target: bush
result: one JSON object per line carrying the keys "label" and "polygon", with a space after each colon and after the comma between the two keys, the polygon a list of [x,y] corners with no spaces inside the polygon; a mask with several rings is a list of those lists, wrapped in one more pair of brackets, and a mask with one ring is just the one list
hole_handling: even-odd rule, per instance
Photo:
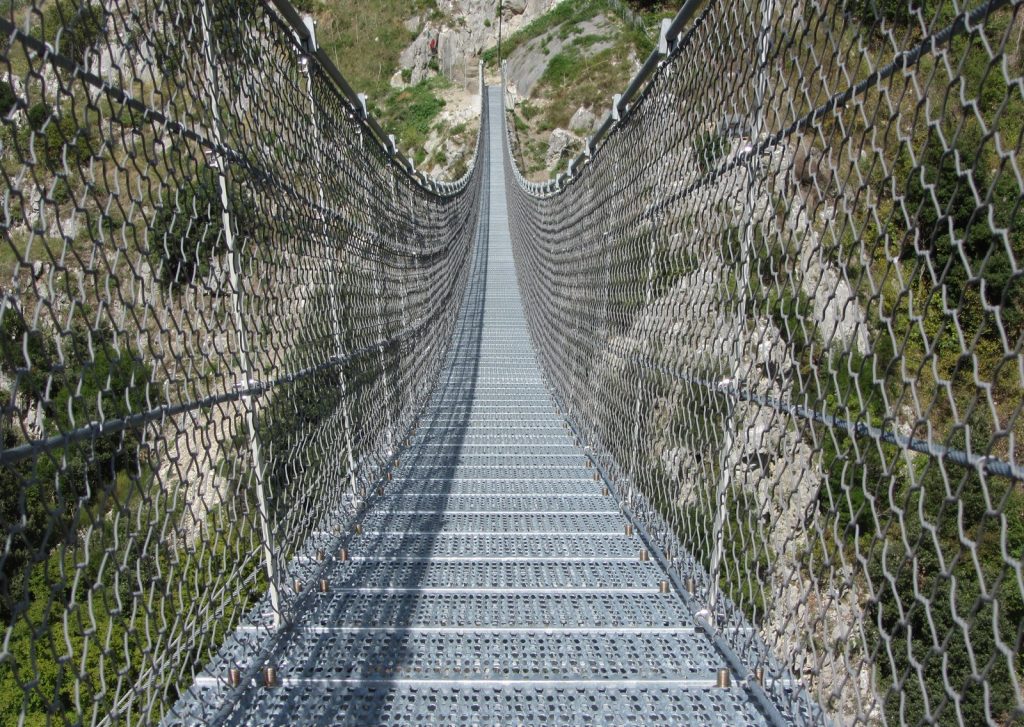
{"label": "bush", "polygon": [[694,148],[698,166],[702,173],[707,173],[713,168],[716,162],[726,154],[728,147],[726,140],[714,132],[709,131],[704,133],[697,138]]}
{"label": "bush", "polygon": [[35,143],[43,162],[52,169],[63,165],[65,153],[67,153],[69,162],[73,165],[87,160],[92,155],[89,142],[91,134],[88,129],[80,127],[73,113],[58,111],[43,101],[29,108],[27,114],[29,127],[37,136]]}
{"label": "bush", "polygon": [[[146,408],[146,387],[151,375],[149,367],[140,360],[115,348],[113,334],[108,328],[91,323],[91,312],[81,308],[61,342],[62,361],[58,359],[56,342],[48,332],[29,328],[20,314],[8,308],[0,322],[0,369],[17,383],[13,395],[21,410],[41,403],[44,413],[44,437],[82,427],[92,421],[118,419]],[[72,537],[80,506],[87,506],[123,472],[137,462],[139,443],[138,432],[126,429],[68,445],[62,449],[0,469],[0,517],[7,532],[13,534],[0,574],[4,592],[0,592],[0,609],[8,618],[13,607],[8,596],[23,584],[23,569],[68,537]],[[6,447],[21,444],[17,421],[4,417],[3,438]],[[12,526],[25,521],[25,527]]]}
{"label": "bush", "polygon": [[7,116],[15,107],[19,105],[19,100],[11,83],[4,81],[0,81],[0,115]]}
{"label": "bush", "polygon": [[106,20],[103,8],[96,4],[80,5],[79,0],[55,0],[43,17],[42,40],[55,45],[60,53],[78,62],[83,62],[89,50],[99,42],[104,35]]}
{"label": "bush", "polygon": [[918,9],[922,10],[926,18],[930,16],[930,4],[924,0],[913,0],[909,2],[905,0],[846,0],[845,8],[847,13],[854,15],[867,25],[873,25],[882,21],[903,25],[908,25],[916,19]]}
{"label": "bush", "polygon": [[[994,234],[989,225],[989,210],[999,226],[1005,228],[1015,255],[1024,252],[1016,180],[1012,173],[1001,173],[993,185],[978,128],[967,124],[955,138],[951,149],[946,150],[937,134],[930,133],[922,151],[920,167],[911,171],[907,184],[906,203],[917,224],[920,250],[909,236],[900,255],[905,260],[924,254],[930,259],[931,266],[952,301],[959,301],[960,323],[973,332],[982,321],[982,289],[984,302],[992,306],[1001,306],[1000,315],[1014,337],[1024,328],[1024,314],[1014,302],[1019,298],[1022,285],[1019,277],[1014,277],[1014,264],[1001,237]],[[989,202],[977,206],[973,189],[982,197],[989,193]]]}
{"label": "bush", "polygon": [[429,134],[435,118],[445,106],[444,100],[436,96],[434,91],[446,82],[437,79],[428,79],[389,96],[386,106],[389,113],[383,119],[385,126],[394,133],[403,147],[408,149],[422,146]]}
{"label": "bush", "polygon": [[27,119],[30,128],[35,131],[40,131],[46,122],[53,114],[53,108],[46,103],[40,102],[29,108],[27,112]]}
{"label": "bush", "polygon": [[150,42],[154,60],[156,65],[163,76],[172,76],[180,71],[185,57],[185,47],[175,35],[164,33],[155,33]]}
{"label": "bush", "polygon": [[47,126],[43,134],[44,146],[43,150],[46,163],[52,170],[63,165],[65,154],[71,167],[77,166],[86,161],[91,156],[91,150],[89,142],[90,135],[87,129],[79,126],[74,116],[69,113],[61,116]]}
{"label": "bush", "polygon": [[187,179],[179,188],[165,187],[161,196],[161,203],[155,215],[150,231],[150,260],[159,280],[176,288],[188,285],[208,274],[211,262],[217,253],[222,235],[222,209],[218,177],[214,169],[203,166],[194,179]]}

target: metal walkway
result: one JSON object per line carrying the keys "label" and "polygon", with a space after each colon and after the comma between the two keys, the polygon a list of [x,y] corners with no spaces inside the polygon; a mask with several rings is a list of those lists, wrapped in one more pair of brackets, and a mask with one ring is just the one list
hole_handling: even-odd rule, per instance
{"label": "metal walkway", "polygon": [[[281,637],[269,662],[276,668],[276,687],[253,683],[215,721],[227,724],[701,724],[734,726],[765,723],[743,685],[716,686],[725,660],[699,629],[683,599],[661,585],[666,576],[653,560],[641,559],[646,547],[573,443],[547,391],[526,329],[511,251],[506,204],[500,90],[489,89],[489,182],[483,208],[490,217],[479,241],[454,344],[432,402],[383,497],[365,515],[344,561],[337,559],[327,567],[327,588]],[[267,638],[256,629],[236,640]]]}

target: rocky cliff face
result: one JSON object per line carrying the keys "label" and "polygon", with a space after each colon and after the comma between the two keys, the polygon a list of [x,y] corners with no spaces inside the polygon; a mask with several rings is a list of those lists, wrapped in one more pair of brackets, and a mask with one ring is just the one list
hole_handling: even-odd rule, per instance
{"label": "rocky cliff face", "polygon": [[502,35],[506,37],[554,7],[561,0],[503,0],[500,23],[493,0],[439,0],[438,7],[444,17],[441,21],[413,18],[410,22],[421,29],[419,35],[400,57],[401,69],[393,80],[393,84],[416,83],[438,71],[468,90],[476,90],[478,75],[478,62],[483,51],[497,44],[500,28]]}

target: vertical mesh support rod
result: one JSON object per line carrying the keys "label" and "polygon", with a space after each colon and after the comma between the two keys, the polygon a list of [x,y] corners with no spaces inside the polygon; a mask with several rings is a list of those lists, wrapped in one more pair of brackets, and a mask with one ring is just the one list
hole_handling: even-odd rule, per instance
{"label": "vertical mesh support rod", "polygon": [[[201,17],[206,78],[212,122],[210,132],[219,157],[216,166],[221,208],[221,224],[227,250],[230,293],[240,367],[245,379],[238,384],[240,390],[249,392],[258,384],[251,361],[240,277],[242,273],[241,254],[236,242],[229,191],[228,160],[218,152],[223,146],[223,138],[215,42],[211,34],[212,18],[208,0],[201,0]],[[264,465],[257,426],[256,401],[250,393],[245,393],[242,400],[245,410],[245,428],[252,464],[251,478],[256,499],[260,529],[260,545],[267,577],[274,628],[280,627],[285,620],[280,595],[280,576],[264,474]]]}
{"label": "vertical mesh support rod", "polygon": [[[330,233],[327,220],[328,206],[324,188],[323,158],[322,147],[323,141],[314,91],[313,77],[310,68],[310,58],[306,56],[299,60],[304,71],[315,155],[317,198],[322,226],[322,244],[327,251],[339,250],[340,246],[331,244]],[[340,313],[342,304],[342,287],[339,283],[340,276],[340,250],[332,253],[327,269],[329,281],[327,287],[331,294],[330,310],[331,328],[335,346],[335,356],[339,362],[346,358],[347,352],[345,347]],[[341,403],[348,477],[352,493],[357,491],[357,474],[353,453],[351,420],[350,416],[347,377],[344,366],[338,366],[338,376],[342,399]],[[318,50],[315,19],[308,15],[303,15],[303,21],[308,31],[307,48],[312,54]]]}

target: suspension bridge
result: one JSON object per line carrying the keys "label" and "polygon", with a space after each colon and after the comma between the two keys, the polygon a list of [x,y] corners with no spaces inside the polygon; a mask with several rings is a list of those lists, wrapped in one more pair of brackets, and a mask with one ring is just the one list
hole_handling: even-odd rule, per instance
{"label": "suspension bridge", "polygon": [[[536,723],[592,723],[600,719],[733,725],[770,723],[740,680],[734,686],[730,658],[719,650],[710,631],[697,626],[695,602],[678,593],[637,526],[600,481],[587,454],[571,436],[548,391],[528,335],[511,248],[504,169],[504,113],[500,88],[487,90],[481,225],[453,340],[437,386],[391,479],[368,504],[349,537],[319,543],[324,565],[300,576],[293,587],[313,591],[294,611],[286,637],[271,647],[264,634],[273,613],[247,628],[197,682],[204,689],[180,717],[181,724],[211,722],[229,700],[238,699],[224,723],[497,723],[509,720]],[[225,689],[228,673],[247,691],[239,699]]]}
{"label": "suspension bridge", "polygon": [[481,115],[474,161],[462,179],[443,183],[416,170],[318,45],[315,24],[285,0],[12,3],[2,19],[5,278],[0,305],[0,386],[5,402],[0,460],[0,606],[7,622],[0,658],[0,713],[7,724],[282,724],[1012,724],[1024,718],[1024,545],[1021,453],[1024,325],[1021,142],[1020,3],[999,0],[972,5],[689,0],[661,26],[656,46],[563,173],[543,183],[524,179],[517,157],[517,96],[504,79],[480,77]]}

